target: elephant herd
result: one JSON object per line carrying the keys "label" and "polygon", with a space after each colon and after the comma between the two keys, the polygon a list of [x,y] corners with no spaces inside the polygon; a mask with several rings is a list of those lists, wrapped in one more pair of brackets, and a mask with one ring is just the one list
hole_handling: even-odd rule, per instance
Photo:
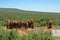
{"label": "elephant herd", "polygon": [[26,22],[22,21],[10,20],[7,21],[6,25],[8,29],[18,28],[22,28],[22,27],[26,29],[30,28],[34,29],[34,23],[33,19],[31,19]]}

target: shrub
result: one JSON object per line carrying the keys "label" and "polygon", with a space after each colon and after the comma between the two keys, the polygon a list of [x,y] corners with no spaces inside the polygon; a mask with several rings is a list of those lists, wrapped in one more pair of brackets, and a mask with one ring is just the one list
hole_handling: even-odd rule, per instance
{"label": "shrub", "polygon": [[0,28],[0,40],[19,40],[19,38],[18,34],[16,30],[14,31],[15,30],[8,31]]}
{"label": "shrub", "polygon": [[36,31],[33,31],[29,34],[28,35],[24,35],[22,36],[22,40],[54,40],[53,37],[52,38],[50,31],[49,33],[41,30],[42,31],[38,30],[34,30]]}
{"label": "shrub", "polygon": [[47,24],[47,22],[46,21],[42,21],[40,24],[40,26],[46,26]]}
{"label": "shrub", "polygon": [[53,39],[50,33],[43,31],[38,30],[34,32],[29,35],[30,36],[31,34],[31,37],[35,40],[53,40]]}

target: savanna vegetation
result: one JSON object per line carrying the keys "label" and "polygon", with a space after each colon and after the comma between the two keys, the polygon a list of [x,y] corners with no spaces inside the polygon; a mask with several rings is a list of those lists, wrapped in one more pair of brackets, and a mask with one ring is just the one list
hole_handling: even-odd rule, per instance
{"label": "savanna vegetation", "polygon": [[[5,26],[6,28],[5,24],[6,26],[6,21],[9,20],[14,20],[23,21],[27,21],[27,20],[32,18],[33,20],[34,18],[35,25],[34,23],[35,27],[47,26],[47,24],[48,20],[52,20],[52,25],[55,26],[59,26],[60,24],[60,14],[59,13],[55,13],[43,12],[30,11],[26,11],[12,8],[0,8],[0,40],[57,40],[57,38],[56,37],[52,37],[52,36],[51,32],[46,32],[42,30],[37,30],[33,31],[30,33],[26,35],[21,35],[16,31],[18,30],[13,30],[13,29],[9,31],[8,30],[4,30]],[[59,37],[58,40],[60,40]]]}

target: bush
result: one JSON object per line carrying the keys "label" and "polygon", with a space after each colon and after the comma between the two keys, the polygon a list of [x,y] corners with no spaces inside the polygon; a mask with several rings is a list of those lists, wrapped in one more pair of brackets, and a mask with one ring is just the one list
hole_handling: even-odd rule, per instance
{"label": "bush", "polygon": [[14,31],[15,30],[11,30],[8,37],[9,40],[18,40],[18,34],[16,30]]}
{"label": "bush", "polygon": [[16,30],[14,31],[15,30],[8,31],[0,28],[0,40],[18,40],[19,38],[18,34]]}
{"label": "bush", "polygon": [[46,21],[42,21],[40,24],[40,26],[46,26],[47,24],[47,22]]}
{"label": "bush", "polygon": [[51,34],[44,31],[40,31],[38,30],[29,35],[30,36],[31,34],[31,37],[35,40],[53,40]]}

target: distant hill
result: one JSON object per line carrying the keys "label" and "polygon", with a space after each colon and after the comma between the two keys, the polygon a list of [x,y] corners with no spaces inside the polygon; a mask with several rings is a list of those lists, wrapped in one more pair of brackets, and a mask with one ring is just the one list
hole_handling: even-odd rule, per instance
{"label": "distant hill", "polygon": [[[0,8],[0,13],[28,13],[28,14],[31,14],[32,13],[32,14],[42,14],[42,15],[50,15],[51,14],[51,15],[56,15],[60,13],[52,13],[52,12],[37,12],[37,11],[26,11],[26,10],[20,10],[20,9],[16,9],[16,8]],[[51,13],[52,13],[52,14]]]}

